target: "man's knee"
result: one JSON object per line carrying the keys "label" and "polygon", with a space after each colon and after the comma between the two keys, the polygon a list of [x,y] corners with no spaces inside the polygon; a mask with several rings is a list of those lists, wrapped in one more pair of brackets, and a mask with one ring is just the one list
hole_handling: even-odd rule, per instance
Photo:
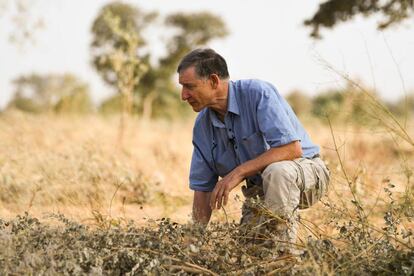
{"label": "man's knee", "polygon": [[[269,187],[275,186],[280,189],[287,188],[296,182],[297,178],[297,169],[293,161],[282,161],[276,162],[271,164],[266,167],[262,174],[263,184],[265,192]],[[287,185],[288,187],[282,187]]]}

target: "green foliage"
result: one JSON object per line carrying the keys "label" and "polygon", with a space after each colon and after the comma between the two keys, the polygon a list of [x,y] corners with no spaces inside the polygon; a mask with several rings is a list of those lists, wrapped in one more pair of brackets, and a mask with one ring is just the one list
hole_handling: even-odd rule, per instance
{"label": "green foliage", "polygon": [[307,95],[301,92],[302,91],[295,90],[290,93],[286,98],[286,99],[294,111],[296,115],[301,116],[309,114],[312,108],[312,102],[311,98]]}
{"label": "green foliage", "polygon": [[[122,95],[118,93],[109,97],[106,99],[100,104],[98,109],[101,114],[107,115],[119,113],[122,113],[123,103]],[[133,112],[136,113],[140,110],[136,109],[140,106],[140,98],[135,95],[134,96],[132,100],[133,102]]]}
{"label": "green foliage", "polygon": [[161,117],[169,119],[172,119],[180,117],[184,118],[192,115],[193,113],[192,109],[185,102],[181,101],[179,93],[166,93],[161,96],[156,98],[153,103],[153,117]]}
{"label": "green foliage", "polygon": [[[151,104],[153,111],[151,111],[153,117],[169,119],[173,120],[173,119],[181,117],[185,117],[193,113],[191,108],[185,103],[180,100],[178,93],[169,92],[162,95],[162,97],[158,97],[153,100]],[[122,98],[120,94],[117,94],[110,97],[102,102],[99,107],[99,112],[105,115],[110,115],[120,113],[122,110]],[[134,113],[143,113],[143,105],[140,98],[135,95],[134,100]]]}
{"label": "green foliage", "polygon": [[357,15],[362,15],[367,17],[379,13],[383,15],[383,19],[378,24],[378,29],[384,29],[394,24],[396,24],[408,18],[413,15],[414,5],[412,0],[388,0],[384,1],[370,0],[327,0],[319,5],[318,9],[313,16],[305,21],[304,24],[312,28],[311,37],[320,38],[320,27],[333,28],[338,22],[351,20],[353,18]]}
{"label": "green foliage", "polygon": [[122,98],[120,94],[116,94],[108,98],[101,103],[99,107],[99,111],[104,114],[106,115],[116,113],[120,113],[122,109]]}
{"label": "green foliage", "polygon": [[10,109],[10,108],[14,108],[25,112],[34,113],[38,113],[42,112],[42,108],[33,100],[32,99],[19,96],[15,96],[9,103],[7,108]]}
{"label": "green foliage", "polygon": [[396,116],[400,116],[401,117],[405,116],[409,117],[414,115],[414,93],[412,93],[406,96],[401,97],[396,103],[391,103],[387,105],[391,112],[393,112]]}
{"label": "green foliage", "polygon": [[92,103],[88,94],[87,88],[88,87],[84,86],[79,88],[79,90],[76,90],[71,94],[63,96],[57,103],[55,106],[55,111],[58,113],[72,113],[83,114],[88,113],[92,111]]}
{"label": "green foliage", "polygon": [[85,83],[72,74],[65,74],[61,75],[57,74],[42,75],[36,74],[30,74],[32,75],[18,77],[14,82],[16,88],[14,96],[7,108],[15,108],[23,111],[35,113],[46,112],[51,112],[55,111],[60,113],[65,112],[69,112],[84,113],[92,110],[92,103],[89,94],[89,88]]}
{"label": "green foliage", "polygon": [[320,118],[324,118],[328,116],[332,118],[338,117],[341,112],[341,108],[344,101],[344,97],[342,91],[329,91],[320,94],[315,97],[312,101],[312,112],[315,116]]}
{"label": "green foliage", "polygon": [[340,90],[331,90],[317,95],[312,101],[312,114],[326,122],[328,116],[330,120],[335,122],[352,123],[356,125],[366,125],[375,123],[377,120],[377,113],[378,104],[383,104],[381,100],[376,96],[375,92],[364,89],[364,92],[356,90],[350,83],[348,86]]}

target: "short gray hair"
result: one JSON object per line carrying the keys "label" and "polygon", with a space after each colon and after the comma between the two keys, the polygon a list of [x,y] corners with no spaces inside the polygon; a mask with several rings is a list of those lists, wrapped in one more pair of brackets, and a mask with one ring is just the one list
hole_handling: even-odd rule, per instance
{"label": "short gray hair", "polygon": [[185,56],[181,61],[177,69],[177,72],[180,73],[181,71],[193,66],[195,67],[195,71],[199,77],[204,78],[208,78],[212,74],[216,74],[222,79],[228,79],[229,75],[227,65],[225,60],[222,56],[217,53],[212,49],[207,48],[205,49],[197,49],[192,51]]}

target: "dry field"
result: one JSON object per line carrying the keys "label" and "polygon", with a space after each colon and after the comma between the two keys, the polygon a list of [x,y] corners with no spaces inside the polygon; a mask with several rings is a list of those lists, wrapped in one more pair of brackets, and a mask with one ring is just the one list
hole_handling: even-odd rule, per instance
{"label": "dry field", "polygon": [[[75,117],[31,116],[14,112],[0,115],[0,218],[4,221],[13,221],[17,215],[26,213],[48,225],[59,224],[56,220],[50,219],[50,214],[63,214],[67,219],[95,229],[108,229],[112,227],[124,227],[130,219],[138,227],[157,226],[162,217],[181,224],[185,224],[190,221],[192,193],[188,188],[188,171],[192,148],[191,142],[192,118],[185,122],[145,121],[134,118],[128,119],[122,143],[118,139],[119,118],[106,118],[97,116]],[[394,244],[398,244],[412,252],[413,243],[409,233],[413,226],[409,219],[413,217],[412,200],[414,159],[414,146],[380,128],[374,129],[334,124],[332,131],[328,126],[314,120],[305,120],[304,124],[313,140],[321,146],[324,159],[328,162],[332,175],[328,196],[312,208],[301,213],[300,243],[305,244],[311,235],[315,239],[329,239],[339,249],[350,245],[354,237],[337,238],[342,229],[350,231],[358,226],[369,228],[380,237],[388,235],[387,221],[408,235],[387,240]],[[242,197],[240,191],[236,189],[225,212],[218,210],[213,215],[213,221],[223,223],[239,220]],[[209,267],[205,261],[203,266],[171,266],[163,272],[212,273],[213,269],[203,271],[201,267]],[[339,270],[335,264],[320,264],[316,258],[309,273],[348,272]],[[407,266],[408,272],[414,270],[414,256]],[[414,138],[413,125],[408,125],[408,133]],[[370,252],[366,247],[358,258]],[[0,266],[8,267],[0,256]],[[126,269],[111,273],[123,273],[132,269]],[[221,268],[215,272],[229,271]],[[35,269],[30,271],[35,274],[40,271]],[[84,273],[92,272],[87,270],[79,270]],[[8,274],[10,270],[0,270]],[[384,268],[383,273],[391,268]]]}

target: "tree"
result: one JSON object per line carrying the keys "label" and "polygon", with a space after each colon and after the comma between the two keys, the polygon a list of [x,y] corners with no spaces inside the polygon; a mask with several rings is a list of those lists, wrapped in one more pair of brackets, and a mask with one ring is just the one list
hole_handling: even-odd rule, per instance
{"label": "tree", "polygon": [[[117,66],[114,55],[119,55],[120,60],[123,54],[130,59],[135,58],[141,65],[145,63],[146,56],[141,53],[142,47],[147,44],[141,34],[151,21],[155,20],[156,14],[152,13],[146,13],[128,4],[114,2],[103,7],[94,21],[92,27],[92,31],[93,39],[91,45],[92,61],[95,68],[102,77],[105,82],[116,87],[121,76],[117,72]],[[140,75],[143,69],[136,65],[134,75]]]}
{"label": "tree", "polygon": [[143,93],[144,97],[142,109],[144,117],[151,117],[152,113],[152,106],[154,105],[158,108],[156,113],[165,114],[166,109],[164,107],[168,106],[179,107],[183,107],[173,102],[180,102],[175,83],[171,80],[176,71],[177,66],[182,57],[192,49],[196,47],[200,47],[215,39],[225,37],[228,33],[225,23],[219,17],[206,12],[200,12],[198,13],[175,13],[167,16],[164,23],[174,34],[169,40],[167,44],[167,54],[160,58],[156,66],[150,66],[150,68],[144,76],[138,88]]}
{"label": "tree", "polygon": [[[96,69],[106,82],[121,91],[118,77],[125,76],[125,72],[119,73],[116,68],[116,64],[110,58],[115,51],[120,56],[127,54],[130,43],[119,32],[134,36],[138,42],[129,55],[131,61],[134,57],[137,61],[130,69],[136,71],[132,74],[135,81],[131,87],[134,93],[131,97],[132,110],[138,110],[146,119],[155,114],[165,114],[169,112],[169,107],[181,109],[176,86],[172,79],[179,61],[185,54],[192,49],[206,44],[213,39],[224,37],[227,33],[224,22],[218,17],[205,12],[197,13],[178,13],[167,16],[163,25],[159,30],[167,31],[172,34],[167,42],[166,55],[156,60],[150,51],[146,48],[145,29],[152,23],[157,16],[155,13],[144,12],[136,7],[126,4],[115,2],[104,7],[98,15],[93,24],[92,31],[94,37],[91,46],[93,58],[93,63]],[[119,20],[117,33],[111,26],[105,18],[108,11]],[[152,111],[154,107],[160,109],[156,112]],[[122,69],[125,66],[118,66]]]}
{"label": "tree", "polygon": [[312,17],[304,21],[304,25],[312,27],[311,37],[320,38],[320,27],[333,28],[338,23],[350,20],[357,15],[362,15],[366,17],[376,14],[382,14],[382,19],[378,24],[378,29],[383,29],[400,22],[408,18],[413,15],[414,7],[414,0],[386,0],[382,1],[376,0],[329,0],[320,4],[318,9]]}
{"label": "tree", "polygon": [[88,85],[72,74],[52,74],[46,75],[32,74],[27,76],[22,76],[14,80],[15,90],[14,96],[11,102],[9,103],[8,108],[16,108],[24,111],[33,112],[87,112],[92,110],[92,104],[90,98]]}
{"label": "tree", "polygon": [[91,47],[93,52],[93,61],[96,68],[103,78],[107,83],[116,87],[121,96],[121,114],[118,137],[118,142],[122,144],[124,131],[126,127],[126,122],[125,118],[131,114],[133,107],[134,99],[133,94],[142,76],[148,69],[145,63],[145,58],[140,51],[145,44],[141,32],[155,16],[154,14],[147,14],[127,4],[118,2],[114,2],[103,7],[94,22],[92,28],[92,32],[94,36]]}
{"label": "tree", "polygon": [[171,71],[175,72],[176,66],[182,57],[193,48],[205,45],[213,39],[225,37],[228,33],[225,23],[222,21],[220,17],[213,15],[207,12],[202,12],[198,13],[176,13],[168,16],[165,21],[166,25],[176,29],[176,34],[171,39],[168,45],[168,55],[164,58],[160,60],[161,68],[169,75]]}

